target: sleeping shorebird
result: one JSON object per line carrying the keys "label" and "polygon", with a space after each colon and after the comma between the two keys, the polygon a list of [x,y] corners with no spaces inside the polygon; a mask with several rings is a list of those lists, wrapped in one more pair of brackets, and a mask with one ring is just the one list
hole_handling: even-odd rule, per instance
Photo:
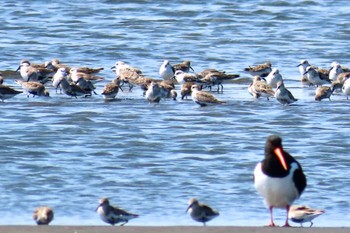
{"label": "sleeping shorebird", "polygon": [[139,216],[140,215],[130,213],[124,210],[114,206],[111,206],[108,199],[106,198],[102,198],[99,202],[99,204],[96,210],[100,216],[101,219],[105,222],[109,224],[114,225],[122,222],[121,226],[125,225],[130,220],[135,218]]}
{"label": "sleeping shorebird", "polygon": [[297,101],[297,100],[288,89],[284,86],[284,82],[283,81],[279,81],[277,84],[277,87],[275,91],[275,97],[281,104],[285,105],[293,103]]}
{"label": "sleeping shorebird", "polygon": [[16,90],[8,86],[4,85],[3,86],[4,79],[1,72],[0,73],[0,98],[3,102],[5,99],[9,99],[23,92],[21,91]]}
{"label": "sleeping shorebird", "polygon": [[266,205],[270,211],[270,221],[269,226],[276,226],[273,219],[273,208],[285,208],[287,213],[287,214],[284,226],[290,226],[288,222],[290,207],[295,200],[298,199],[304,190],[307,184],[306,179],[301,166],[290,154],[283,149],[282,144],[282,139],[278,136],[272,135],[267,138],[265,148],[265,158],[255,167],[254,174],[254,185],[259,194],[263,197]]}
{"label": "sleeping shorebird", "polygon": [[104,79],[103,77],[97,76],[94,75],[81,72],[78,71],[78,68],[71,68],[70,71],[70,76],[69,76],[73,82],[77,83],[79,79],[79,78],[83,78],[87,81],[89,81],[93,84],[97,83],[98,82],[103,81]]}
{"label": "sleeping shorebird", "polygon": [[264,81],[263,81],[261,77],[257,76],[254,76],[253,81],[249,86],[248,88],[248,92],[255,98],[257,99],[261,97],[266,97],[268,101],[269,99],[269,98],[274,96],[275,94],[270,85],[269,85]]}
{"label": "sleeping shorebird", "polygon": [[320,86],[316,88],[315,95],[315,100],[318,101],[322,101],[320,100],[324,99],[328,98],[330,102],[331,99],[330,98],[333,93],[335,89],[335,85],[334,87],[333,83],[331,87],[327,86]]}
{"label": "sleeping shorebird", "polygon": [[[46,62],[46,67],[55,70],[57,73],[57,70],[61,68],[65,68],[68,74],[71,68],[71,67],[65,64],[61,63],[59,59],[55,58],[50,61],[51,62]],[[80,67],[76,68],[78,72],[80,72],[88,74],[94,74],[99,72],[105,69],[102,67],[96,68],[92,68],[84,66],[82,67]]]}
{"label": "sleeping shorebird", "polygon": [[21,80],[15,80],[16,83],[22,86],[22,87],[25,91],[27,94],[27,96],[28,98],[31,93],[33,96],[33,97],[38,96],[49,96],[49,92],[42,83],[32,81],[26,82],[25,82]]}
{"label": "sleeping shorebird", "polygon": [[199,202],[197,199],[193,198],[191,198],[188,203],[189,205],[186,211],[186,213],[189,212],[192,219],[198,222],[202,222],[204,227],[205,225],[206,227],[206,222],[207,222],[218,216],[219,216],[219,212],[216,211],[207,205],[199,203]]}
{"label": "sleeping shorebird", "polygon": [[161,88],[158,82],[152,81],[148,87],[146,92],[145,94],[145,98],[151,103],[159,103],[163,95],[162,94]]}
{"label": "sleeping shorebird", "polygon": [[42,206],[35,209],[32,216],[35,222],[39,225],[47,225],[52,221],[54,217],[54,213],[52,209],[51,208],[46,206]]}
{"label": "sleeping shorebird", "polygon": [[312,220],[326,212],[324,210],[316,209],[312,209],[306,206],[302,205],[294,205],[290,207],[289,214],[289,219],[294,222],[296,223],[300,223],[302,227],[303,226],[302,224],[306,222],[311,222],[310,227],[314,226]]}
{"label": "sleeping shorebird", "polygon": [[209,105],[213,105],[222,104],[226,103],[226,102],[218,100],[215,96],[210,93],[204,91],[200,91],[199,88],[199,86],[195,84],[196,85],[192,85],[191,90],[191,95],[193,102],[194,102],[201,106],[201,107]]}
{"label": "sleeping shorebird", "polygon": [[271,66],[272,66],[270,62],[268,62],[254,66],[249,66],[249,67],[244,69],[244,71],[248,72],[250,75],[254,76],[258,76],[265,77],[272,71]]}

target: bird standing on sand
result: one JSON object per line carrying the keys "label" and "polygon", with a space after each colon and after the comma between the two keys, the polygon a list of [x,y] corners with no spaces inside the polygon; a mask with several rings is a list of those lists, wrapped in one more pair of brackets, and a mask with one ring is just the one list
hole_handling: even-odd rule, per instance
{"label": "bird standing on sand", "polygon": [[117,223],[122,223],[121,226],[125,225],[130,220],[139,216],[140,215],[130,213],[126,211],[116,207],[112,206],[109,204],[109,200],[107,198],[103,198],[98,202],[100,203],[96,210],[100,216],[100,217],[103,221],[112,225],[119,224]]}
{"label": "bird standing on sand", "polygon": [[265,159],[258,163],[254,171],[254,185],[259,194],[263,197],[266,205],[270,211],[270,221],[269,226],[276,226],[273,220],[273,208],[285,208],[287,212],[287,215],[284,226],[290,226],[288,222],[288,215],[290,208],[294,200],[298,199],[304,190],[307,184],[306,179],[301,166],[290,154],[283,149],[282,144],[282,139],[278,136],[272,135],[267,138],[265,148]]}
{"label": "bird standing on sand", "polygon": [[199,203],[198,199],[192,198],[189,201],[189,205],[186,211],[186,213],[189,212],[192,219],[199,222],[202,222],[205,227],[207,222],[218,216],[219,216],[219,212],[218,212],[214,210],[210,207],[204,204]]}
{"label": "bird standing on sand", "polygon": [[310,222],[311,223],[310,227],[314,226],[312,220],[317,217],[321,215],[326,212],[324,210],[316,209],[312,209],[306,206],[302,205],[294,205],[293,207],[292,205],[289,211],[289,219],[294,222],[296,223],[300,223],[302,227],[303,226],[302,224],[306,222]]}
{"label": "bird standing on sand", "polygon": [[35,209],[32,216],[35,222],[39,225],[47,225],[52,221],[54,217],[54,213],[52,209],[50,207],[44,206],[42,206]]}

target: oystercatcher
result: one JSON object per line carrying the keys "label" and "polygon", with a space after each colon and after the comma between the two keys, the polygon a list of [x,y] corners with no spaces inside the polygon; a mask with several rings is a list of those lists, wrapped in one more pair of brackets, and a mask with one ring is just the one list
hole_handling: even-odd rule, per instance
{"label": "oystercatcher", "polygon": [[301,166],[289,153],[283,150],[282,143],[282,139],[278,136],[272,135],[267,138],[265,149],[265,159],[258,163],[254,171],[254,184],[259,194],[263,196],[265,203],[270,211],[270,222],[269,226],[275,226],[273,219],[273,208],[286,208],[287,214],[286,220],[284,226],[290,226],[288,222],[288,214],[290,207],[294,200],[298,199],[304,190],[307,184],[306,179]]}

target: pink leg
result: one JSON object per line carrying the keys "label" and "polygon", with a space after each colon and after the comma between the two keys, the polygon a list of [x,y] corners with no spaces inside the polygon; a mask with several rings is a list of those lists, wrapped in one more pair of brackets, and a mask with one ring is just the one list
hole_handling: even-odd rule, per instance
{"label": "pink leg", "polygon": [[284,226],[282,227],[290,227],[290,226],[288,222],[289,213],[290,205],[287,205],[286,208],[287,213],[286,217],[286,221]]}
{"label": "pink leg", "polygon": [[269,207],[270,213],[270,224],[267,226],[273,227],[277,226],[274,224],[273,217],[273,206],[271,206]]}

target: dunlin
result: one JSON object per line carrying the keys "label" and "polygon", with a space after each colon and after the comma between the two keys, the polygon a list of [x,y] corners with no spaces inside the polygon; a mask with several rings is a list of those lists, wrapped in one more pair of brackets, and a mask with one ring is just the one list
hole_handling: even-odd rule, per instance
{"label": "dunlin", "polygon": [[54,74],[54,71],[49,69],[43,68],[38,68],[32,67],[30,62],[27,60],[22,60],[20,63],[20,65],[16,71],[20,71],[20,74],[24,82],[33,81],[37,81],[42,83],[46,83]]}
{"label": "dunlin", "polygon": [[199,202],[196,198],[191,198],[188,203],[189,205],[186,211],[186,213],[189,212],[192,219],[198,222],[204,223],[203,224],[203,226],[206,226],[206,222],[207,222],[219,216],[219,212],[214,210],[210,207],[207,205],[200,203]]}
{"label": "dunlin", "polygon": [[287,212],[287,215],[284,226],[289,226],[288,219],[288,214],[290,207],[294,201],[300,197],[306,186],[306,179],[301,166],[290,154],[283,149],[282,144],[282,139],[278,136],[272,135],[267,138],[265,148],[265,159],[258,163],[254,171],[254,184],[257,191],[264,199],[266,205],[270,211],[270,222],[269,226],[275,226],[273,218],[273,208],[285,208]]}
{"label": "dunlin", "polygon": [[224,72],[216,71],[214,72],[210,72],[207,74],[202,78],[200,78],[200,82],[205,84],[205,85],[211,89],[212,86],[217,86],[217,92],[223,92],[223,83],[227,81],[235,79],[239,77],[241,77],[237,74],[227,74]]}
{"label": "dunlin", "polygon": [[187,82],[194,82],[199,81],[198,78],[199,77],[195,74],[188,73],[181,70],[177,70],[175,73],[174,79],[175,78],[177,82],[177,83],[181,85]]}
{"label": "dunlin", "polygon": [[26,82],[25,82],[22,80],[15,80],[16,83],[22,86],[22,87],[25,91],[27,94],[27,96],[28,98],[31,93],[33,96],[33,97],[38,96],[49,96],[49,92],[42,83],[32,81]]}
{"label": "dunlin", "polygon": [[67,78],[62,78],[58,84],[63,91],[63,93],[69,96],[77,98],[79,96],[85,96],[83,97],[92,96],[91,91],[87,91],[83,89],[74,83],[72,83],[68,82]]}
{"label": "dunlin", "polygon": [[350,76],[346,77],[342,87],[342,91],[347,97],[347,101],[348,99],[349,94],[350,96]]}
{"label": "dunlin", "polygon": [[79,72],[77,68],[71,68],[70,73],[70,77],[73,82],[77,83],[80,77],[86,80],[87,81],[89,81],[94,84],[98,82],[103,81],[104,79],[103,77],[97,76],[94,75],[81,72]]}
{"label": "dunlin", "polygon": [[160,77],[164,80],[168,80],[174,77],[175,73],[175,69],[174,68],[170,63],[168,60],[164,60],[163,64],[160,67],[159,71]]}
{"label": "dunlin", "polygon": [[191,62],[187,60],[183,61],[182,63],[173,65],[173,69],[174,67],[175,72],[179,70],[180,70],[186,73],[190,72],[191,69],[194,73],[194,69],[191,66]]}
{"label": "dunlin", "polygon": [[284,86],[284,82],[283,81],[279,81],[277,84],[277,87],[275,93],[275,97],[281,104],[285,105],[293,103],[297,101],[297,100],[288,89]]}
{"label": "dunlin", "polygon": [[273,68],[271,72],[265,77],[266,83],[269,85],[273,88],[277,87],[277,83],[283,81],[282,75],[280,74],[278,69],[277,68]]}
{"label": "dunlin", "polygon": [[338,75],[344,72],[341,66],[338,62],[332,62],[331,67],[331,69],[329,71],[329,79],[333,81],[337,80]]}
{"label": "dunlin", "polygon": [[109,83],[105,85],[101,93],[104,99],[107,100],[111,100],[115,98],[119,91],[120,87],[120,79],[118,78],[116,78]]}
{"label": "dunlin", "polygon": [[124,210],[117,207],[111,206],[108,199],[107,198],[103,198],[99,201],[99,205],[96,210],[100,216],[101,219],[105,222],[109,224],[114,225],[122,222],[121,226],[125,225],[130,220],[135,218],[139,216],[140,215],[130,213]]}
{"label": "dunlin", "polygon": [[[61,63],[59,59],[55,58],[48,62],[45,63],[46,67],[52,69],[56,71],[61,68],[65,68],[68,74],[71,68],[71,67],[65,64]],[[105,69],[102,67],[96,68],[92,68],[84,66],[80,67],[78,67],[75,69],[79,72],[89,74],[94,74],[99,72]]]}
{"label": "dunlin", "polygon": [[218,100],[215,96],[210,93],[203,91],[199,90],[199,86],[195,84],[196,85],[192,85],[191,90],[192,93],[191,94],[192,100],[199,105],[203,107],[204,106],[221,104],[227,103],[226,102]]}
{"label": "dunlin", "polygon": [[300,223],[302,227],[303,226],[302,224],[306,222],[311,222],[310,227],[314,226],[312,220],[321,215],[324,213],[325,213],[325,211],[320,209],[313,209],[303,205],[294,205],[290,207],[289,214],[289,219],[294,222],[296,223]]}
{"label": "dunlin", "polygon": [[328,98],[330,102],[331,99],[330,98],[333,93],[335,89],[335,85],[331,84],[333,85],[331,87],[327,86],[320,86],[316,88],[315,95],[315,100],[317,101],[321,101],[323,99]]}
{"label": "dunlin", "polygon": [[316,69],[311,66],[308,66],[304,74],[307,76],[308,80],[309,81],[311,85],[320,86],[325,84],[329,84],[331,83],[329,79],[322,76],[320,72]]}
{"label": "dunlin", "polygon": [[7,99],[11,98],[23,92],[21,91],[16,90],[8,86],[4,85],[3,86],[4,79],[2,74],[0,71],[0,98],[3,102],[6,98]]}
{"label": "dunlin", "polygon": [[54,75],[52,79],[52,84],[55,89],[57,95],[57,89],[60,89],[60,93],[62,93],[62,90],[60,86],[60,83],[62,79],[67,77],[67,75],[66,68],[62,67],[58,69]]}
{"label": "dunlin", "polygon": [[271,66],[272,66],[270,62],[266,62],[266,63],[255,65],[257,66],[249,66],[249,67],[244,69],[244,71],[248,72],[250,75],[254,76],[258,76],[265,77],[270,73],[272,69]]}
{"label": "dunlin", "polygon": [[306,72],[306,68],[309,66],[311,66],[309,62],[306,60],[301,60],[299,64],[296,66],[299,67],[299,71],[301,76],[301,80],[302,84],[308,85],[310,84],[308,79],[305,73]]}
{"label": "dunlin", "polygon": [[152,81],[148,87],[146,92],[145,94],[145,98],[150,102],[159,103],[163,95],[162,92],[161,88],[158,82]]}
{"label": "dunlin", "polygon": [[58,69],[63,68],[65,69],[67,74],[69,74],[71,67],[65,64],[61,63],[59,59],[55,58],[53,58],[50,62],[46,63],[46,67],[54,70],[57,72]]}
{"label": "dunlin", "polygon": [[185,82],[185,83],[181,85],[181,98],[182,100],[186,98],[188,97],[186,96],[191,96],[191,92],[192,94],[191,89],[192,85],[196,84],[193,82]]}
{"label": "dunlin", "polygon": [[130,92],[133,87],[133,86],[129,81],[129,80],[133,80],[138,78],[138,77],[142,76],[142,71],[138,68],[133,67],[129,65],[122,61],[117,61],[114,66],[110,67],[115,71],[116,75],[116,77],[119,77],[121,82],[121,83],[120,87],[127,83],[129,86],[129,90]]}
{"label": "dunlin", "polygon": [[255,98],[266,97],[268,101],[269,99],[269,98],[274,96],[275,94],[270,85],[267,84],[262,78],[258,76],[254,76],[253,81],[249,86],[248,88],[248,92]]}
{"label": "dunlin", "polygon": [[21,91],[19,91],[12,88],[8,86],[6,86],[2,84],[0,84],[0,98],[3,102],[5,99],[9,99],[21,93],[24,93]]}
{"label": "dunlin", "polygon": [[96,88],[91,81],[87,80],[82,77],[79,77],[76,83],[76,84],[84,90],[89,92],[93,92],[96,96],[98,94],[95,91]]}
{"label": "dunlin", "polygon": [[32,216],[35,222],[39,225],[47,225],[52,221],[54,217],[54,213],[52,209],[51,208],[46,206],[42,206],[35,209]]}

